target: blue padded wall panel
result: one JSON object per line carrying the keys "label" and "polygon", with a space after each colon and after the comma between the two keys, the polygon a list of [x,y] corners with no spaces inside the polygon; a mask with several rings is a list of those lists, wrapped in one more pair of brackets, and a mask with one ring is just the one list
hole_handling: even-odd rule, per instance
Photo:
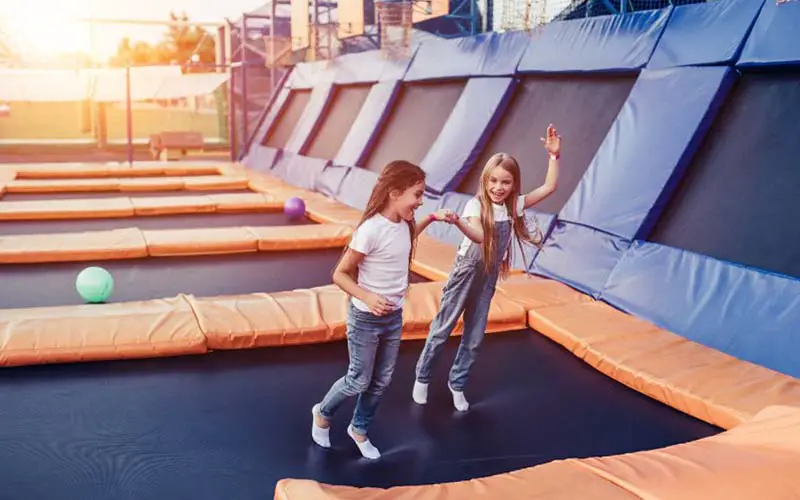
{"label": "blue padded wall panel", "polygon": [[360,168],[351,168],[348,171],[339,188],[336,198],[338,201],[362,211],[365,209],[373,188],[378,178],[378,175],[368,170]]}
{"label": "blue padded wall panel", "polygon": [[287,151],[303,154],[305,153],[310,139],[324,118],[325,111],[330,105],[333,92],[333,84],[329,82],[317,85],[312,91],[308,102],[284,148]]}
{"label": "blue padded wall panel", "polygon": [[440,193],[456,189],[483,149],[513,94],[513,78],[472,78],[468,82],[441,132],[421,163],[421,167],[427,172],[427,184],[432,191]]}
{"label": "blue padded wall panel", "polygon": [[377,138],[380,127],[390,113],[394,101],[398,96],[401,84],[400,80],[391,80],[374,84],[371,90],[333,161],[339,165],[359,165],[372,142]]}
{"label": "blue padded wall panel", "polygon": [[265,172],[272,170],[275,164],[280,158],[282,154],[282,151],[278,149],[265,146],[255,145],[250,150],[247,155],[242,160],[242,164],[253,171]]}
{"label": "blue padded wall panel", "polygon": [[518,66],[518,73],[537,72],[566,72],[635,70],[643,67],[647,64],[667,22],[671,8],[659,10],[646,11],[623,15],[584,18],[566,21],[551,22],[539,28],[532,34],[529,46]]}
{"label": "blue padded wall panel", "polygon": [[713,2],[678,6],[674,8],[662,37],[659,41],[647,67],[651,69],[656,69],[679,66],[703,65],[729,63],[736,60],[751,28],[757,17],[764,0],[717,0]]}
{"label": "blue padded wall panel", "polygon": [[[522,246],[514,239],[512,251],[512,267],[516,269],[521,269],[529,272],[533,272],[535,260],[540,252],[537,247],[528,243],[523,243]],[[539,212],[532,208],[525,211],[525,221],[530,235],[533,236],[537,225],[545,238],[547,238],[553,229],[557,220],[555,215]]]}
{"label": "blue padded wall panel", "polygon": [[317,183],[317,178],[320,177],[328,162],[328,160],[307,157],[296,154],[284,152],[284,153],[273,169],[272,174],[281,179],[294,186],[305,189],[312,190]]}
{"label": "blue padded wall panel", "polygon": [[800,65],[800,2],[790,1],[778,4],[775,0],[770,0],[765,2],[755,23],[741,54],[738,65],[743,67],[752,66],[787,65]]}
{"label": "blue padded wall panel", "polygon": [[646,70],[642,72],[625,104],[578,186],[560,213],[559,218],[593,227],[632,240],[648,233],[659,216],[730,89],[734,79],[734,71],[726,67],[688,67],[654,71]]}
{"label": "blue padded wall panel", "polygon": [[621,309],[646,319],[661,327],[692,340],[734,356],[800,378],[800,330],[800,281],[754,270],[687,251],[636,240],[630,247],[609,277],[601,298]]}
{"label": "blue padded wall panel", "polygon": [[629,241],[594,229],[558,220],[553,224],[552,230],[532,266],[532,272],[561,281],[568,285],[594,297],[599,296],[610,273],[629,245]]}
{"label": "blue padded wall panel", "polygon": [[313,190],[332,198],[335,198],[340,189],[342,183],[346,175],[351,167],[328,164],[321,174],[317,178]]}
{"label": "blue padded wall panel", "polygon": [[514,74],[517,66],[529,42],[529,37],[526,33],[518,32],[503,34],[491,32],[474,36],[449,39],[436,39],[426,40],[419,48],[405,76],[404,81],[413,81],[437,79],[464,78],[476,76],[510,76]]}
{"label": "blue padded wall panel", "polygon": [[411,58],[400,61],[386,59],[379,50],[375,50],[339,56],[334,60],[335,72],[334,83],[345,85],[349,84],[368,83],[390,80],[398,80],[404,77],[416,50],[416,46],[412,51]]}
{"label": "blue padded wall panel", "polygon": [[277,118],[283,110],[288,101],[292,91],[287,87],[282,87],[263,120],[261,122],[258,129],[254,135],[253,147],[258,144],[262,144],[275,124]]}
{"label": "blue padded wall panel", "polygon": [[305,62],[299,63],[294,66],[286,85],[292,89],[311,89],[322,83],[332,83],[335,77],[336,67],[323,60],[324,61]]}

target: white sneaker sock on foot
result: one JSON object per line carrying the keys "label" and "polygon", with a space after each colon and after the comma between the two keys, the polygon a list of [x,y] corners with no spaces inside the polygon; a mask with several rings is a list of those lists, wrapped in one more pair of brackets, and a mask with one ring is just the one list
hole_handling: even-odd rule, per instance
{"label": "white sneaker sock on foot", "polygon": [[316,404],[312,409],[312,438],[315,443],[322,447],[326,448],[330,448],[329,428],[324,428],[317,425],[317,417],[319,414],[319,404]]}
{"label": "white sneaker sock on foot", "polygon": [[428,384],[424,384],[420,382],[415,381],[412,393],[412,397],[415,403],[422,405],[427,404],[428,388]]}
{"label": "white sneaker sock on foot", "polygon": [[448,382],[448,387],[452,393],[454,406],[459,411],[463,412],[468,410],[469,404],[463,392],[454,390]]}
{"label": "white sneaker sock on foot", "polygon": [[348,426],[347,431],[348,435],[353,439],[362,455],[365,458],[374,460],[380,458],[380,453],[378,449],[372,444],[368,438],[363,441],[359,441],[356,437],[354,432],[352,426]]}

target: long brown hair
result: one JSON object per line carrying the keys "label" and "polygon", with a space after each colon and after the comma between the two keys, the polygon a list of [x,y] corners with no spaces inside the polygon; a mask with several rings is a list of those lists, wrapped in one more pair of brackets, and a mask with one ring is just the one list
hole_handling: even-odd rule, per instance
{"label": "long brown hair", "polygon": [[[510,173],[513,179],[511,192],[506,199],[505,204],[509,217],[512,222],[513,233],[520,245],[523,260],[525,260],[523,242],[541,248],[543,236],[537,224],[534,238],[530,235],[523,216],[517,216],[517,200],[521,191],[521,176],[519,164],[515,158],[505,153],[495,153],[487,162],[481,174],[477,195],[481,206],[481,224],[483,232],[482,253],[487,275],[494,266],[495,243],[494,238],[495,226],[493,204],[488,191],[488,183],[493,168],[500,167]],[[510,244],[500,264],[500,275],[504,278],[508,273],[510,268],[511,252]],[[527,262],[524,262],[525,267],[527,270]]]}
{"label": "long brown hair", "polygon": [[[378,178],[356,229],[366,221],[384,210],[390,199],[390,194],[394,191],[403,192],[417,184],[426,180],[426,173],[418,166],[405,160],[397,160],[389,163],[384,167]],[[408,220],[411,243],[411,251],[409,255],[409,266],[416,247],[416,226],[414,220]]]}

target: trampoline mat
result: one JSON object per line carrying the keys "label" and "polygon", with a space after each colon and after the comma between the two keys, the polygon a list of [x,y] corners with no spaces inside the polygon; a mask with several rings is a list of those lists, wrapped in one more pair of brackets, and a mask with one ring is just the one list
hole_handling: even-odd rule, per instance
{"label": "trampoline mat", "polygon": [[0,265],[0,308],[12,308],[82,304],[75,288],[75,277],[83,269],[94,264],[107,268],[114,278],[114,290],[110,300],[116,302],[153,299],[174,296],[181,293],[210,296],[264,292],[265,293],[330,285],[332,272],[342,253],[340,248],[283,252],[256,252],[242,254],[144,258],[140,259],[15,265]]}
{"label": "trampoline mat", "polygon": [[312,221],[304,217],[299,219],[289,218],[281,212],[258,212],[254,213],[231,214],[214,213],[148,216],[94,219],[0,221],[0,235],[42,234],[108,230],[135,227],[142,229],[177,229],[249,226],[279,226],[316,224]]}
{"label": "trampoline mat", "polygon": [[6,498],[33,500],[168,498],[260,500],[272,498],[276,481],[283,477],[310,478],[329,483],[381,487],[463,480],[510,471],[562,458],[607,455],[655,448],[706,437],[720,431],[613,382],[542,336],[526,331],[487,336],[467,390],[472,406],[465,415],[453,412],[445,378],[460,338],[449,338],[435,371],[428,406],[419,408],[410,399],[414,368],[422,341],[403,342],[393,381],[380,406],[370,437],[384,454],[379,462],[361,460],[344,430],[353,410],[353,400],[346,402],[333,421],[331,450],[314,446],[310,438],[310,408],[347,369],[346,343],[218,352],[202,356],[13,368],[4,370],[0,385],[4,409],[0,413],[0,478]]}

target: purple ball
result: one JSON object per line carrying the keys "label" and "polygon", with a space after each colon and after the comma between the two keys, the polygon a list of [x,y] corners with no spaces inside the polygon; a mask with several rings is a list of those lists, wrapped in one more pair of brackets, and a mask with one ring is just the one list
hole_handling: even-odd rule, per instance
{"label": "purple ball", "polygon": [[288,199],[285,203],[284,208],[284,212],[288,217],[293,218],[299,218],[304,216],[306,211],[304,202],[301,198],[297,197],[293,197]]}

